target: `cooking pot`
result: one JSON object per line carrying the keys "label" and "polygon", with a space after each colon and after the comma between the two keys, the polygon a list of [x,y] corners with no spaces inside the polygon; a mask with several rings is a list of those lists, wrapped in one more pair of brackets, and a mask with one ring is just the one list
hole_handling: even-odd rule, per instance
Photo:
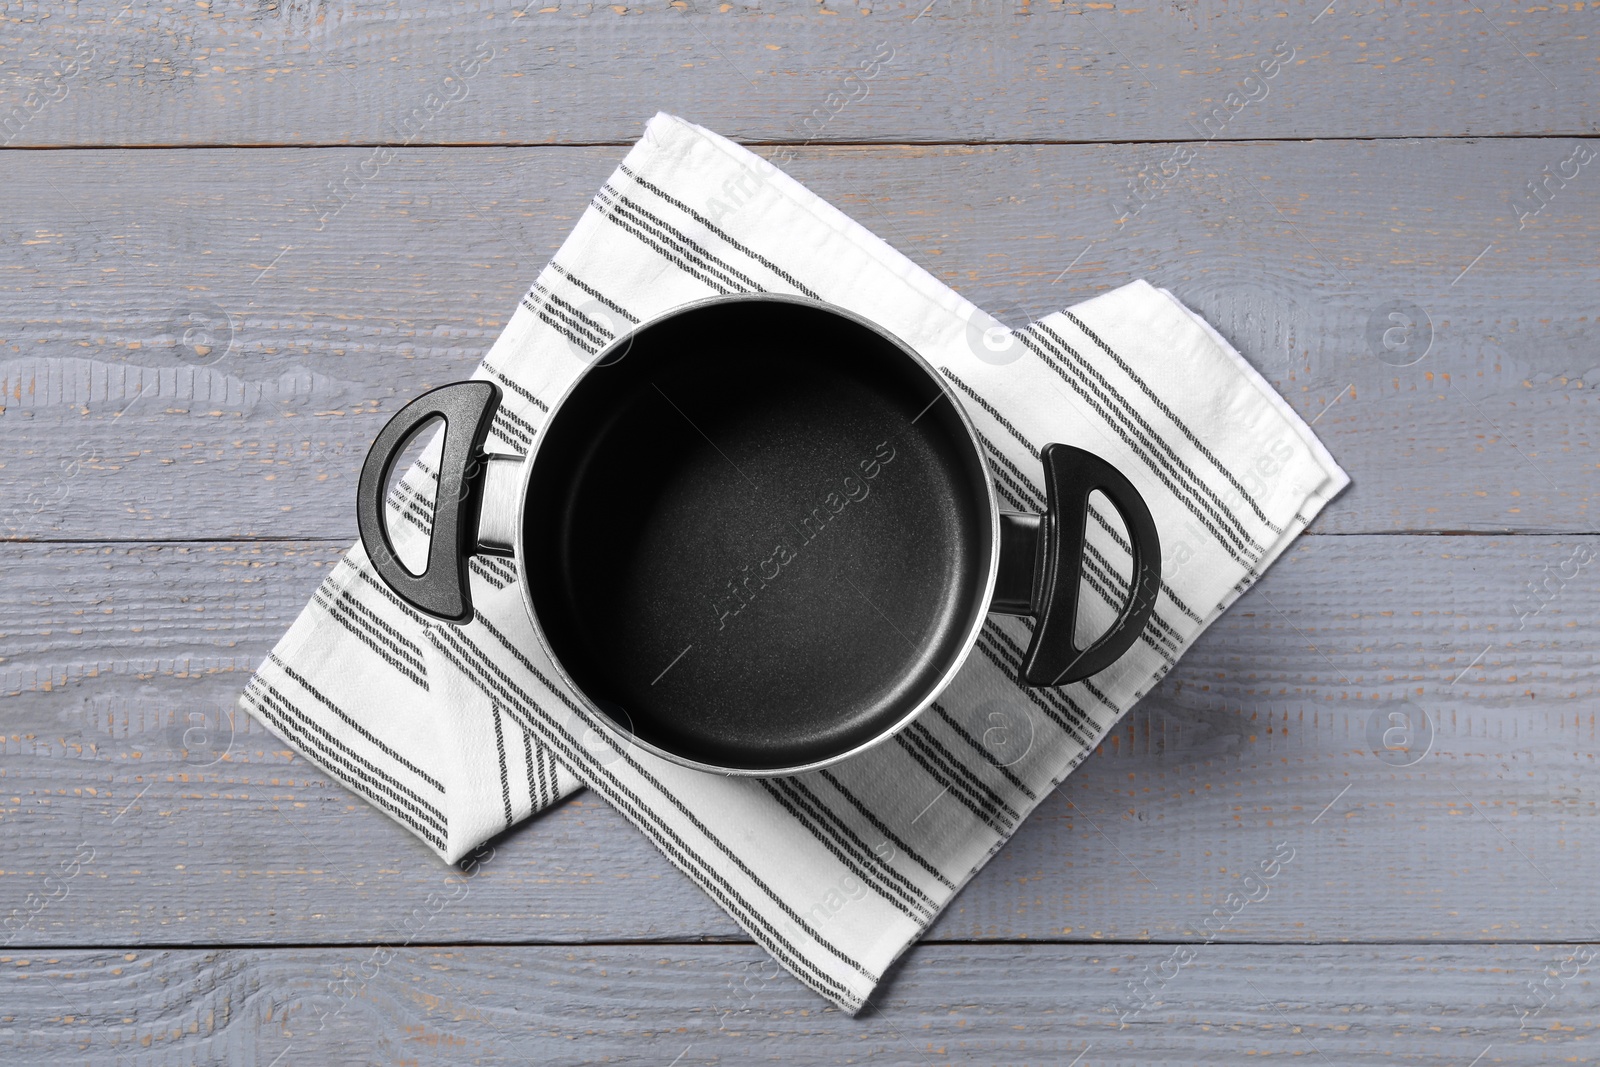
{"label": "cooking pot", "polygon": [[[1041,452],[1048,510],[1042,515],[1001,512],[978,433],[943,377],[906,344],[868,320],[840,308],[784,295],[720,296],[690,304],[641,325],[603,349],[551,409],[526,458],[484,454],[483,443],[501,398],[494,382],[467,381],[434,389],[405,406],[377,436],[360,473],[357,514],[361,539],[377,574],[406,602],[437,619],[460,623],[474,617],[466,563],[474,553],[514,557],[531,629],[559,676],[617,740],[688,766],[733,775],[782,776],[837,762],[895,735],[937,698],[971,654],[989,612],[1036,619],[1017,680],[1027,687],[1059,686],[1106,669],[1141,636],[1159,589],[1160,542],[1150,511],[1130,480],[1104,460],[1077,447],[1049,443]],[[444,438],[426,567],[415,574],[397,557],[384,522],[384,500],[394,464],[416,433],[442,418]],[[1131,587],[1114,623],[1082,649],[1075,640],[1089,498],[1096,490],[1112,503],[1126,529],[1132,557]]]}

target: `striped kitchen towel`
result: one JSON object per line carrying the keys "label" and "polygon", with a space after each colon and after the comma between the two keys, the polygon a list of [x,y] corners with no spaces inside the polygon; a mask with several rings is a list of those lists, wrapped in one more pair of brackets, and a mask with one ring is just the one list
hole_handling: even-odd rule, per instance
{"label": "striped kitchen towel", "polygon": [[[891,962],[914,941],[1032,810],[1348,481],[1303,422],[1222,338],[1165,292],[1138,281],[1012,332],[767,162],[711,132],[661,114],[604,185],[478,369],[505,392],[489,449],[525,452],[562,390],[609,339],[678,305],[714,294],[767,291],[801,294],[861,313],[907,341],[946,377],[981,433],[1005,507],[1043,511],[1040,447],[1057,441],[1097,452],[1130,477],[1151,508],[1163,540],[1162,594],[1142,640],[1114,666],[1086,681],[1053,690],[1025,690],[1014,681],[1032,621],[995,616],[957,679],[919,720],[891,740],[842,764],[789,778],[762,781],[696,772],[608,741],[584,705],[558,682],[527,621],[511,561],[478,557],[471,566],[476,618],[461,626],[424,619],[397,600],[373,574],[359,543],[346,555],[251,681],[242,704],[297,750],[452,860],[583,783],[611,802],[793,974],[847,1011],[858,1011]],[[1132,562],[1114,512],[1092,512],[1084,607],[1090,627],[1110,625]],[[419,562],[428,531],[437,451],[425,451],[391,497],[389,523],[401,554]]]}

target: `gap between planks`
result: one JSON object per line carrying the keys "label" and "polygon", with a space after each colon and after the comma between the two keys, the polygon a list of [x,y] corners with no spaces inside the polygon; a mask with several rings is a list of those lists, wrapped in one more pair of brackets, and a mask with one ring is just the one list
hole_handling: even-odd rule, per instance
{"label": "gap between planks", "polygon": [[[57,545],[189,545],[254,544],[266,545],[303,544],[337,544],[354,543],[358,535],[353,531],[347,536],[293,535],[174,538],[0,538],[0,546]],[[1520,528],[1495,530],[1456,530],[1402,529],[1378,531],[1304,531],[1295,538],[1384,537],[1496,538],[1515,537],[1575,538],[1600,536],[1600,530],[1549,530]]]}
{"label": "gap between planks", "polygon": [[[1600,130],[1577,133],[1510,133],[1475,135],[1244,137],[1188,137],[1097,140],[1083,139],[1000,139],[978,140],[955,139],[759,140],[735,140],[741,147],[814,149],[915,147],[919,148],[1054,147],[1101,147],[1216,143],[1242,145],[1337,143],[1469,143],[1540,140],[1565,141],[1600,139]],[[148,152],[210,150],[356,149],[367,148],[422,149],[536,149],[631,148],[639,139],[629,140],[522,141],[389,141],[215,142],[160,144],[83,143],[3,146],[0,151],[12,152],[105,151]]]}
{"label": "gap between planks", "polygon": [[[501,940],[446,940],[440,941],[388,939],[286,942],[270,941],[154,941],[69,944],[30,943],[7,946],[0,958],[51,952],[114,952],[133,949],[144,951],[284,951],[338,949],[390,946],[428,950],[595,947],[633,948],[638,947],[756,946],[753,940],[731,936],[708,935],[696,938],[633,939]],[[1486,940],[1408,938],[1317,940],[1126,938],[1083,939],[1028,937],[1004,938],[955,938],[921,937],[912,944],[962,947],[1040,945],[1052,946],[1163,947],[1212,944],[1243,948],[1292,949],[1323,947],[1428,947],[1469,949],[1489,947],[1520,947],[1573,948],[1591,945],[1600,946],[1600,940],[1549,938],[1518,938]]]}

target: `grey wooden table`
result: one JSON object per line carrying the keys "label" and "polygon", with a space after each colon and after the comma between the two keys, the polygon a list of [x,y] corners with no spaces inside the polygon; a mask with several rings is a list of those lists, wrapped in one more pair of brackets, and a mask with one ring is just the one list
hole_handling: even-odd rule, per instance
{"label": "grey wooden table", "polygon": [[[1033,0],[834,4],[750,0],[515,6],[506,0],[351,5],[309,0],[46,4],[0,2],[0,736],[0,1061],[10,1063],[629,1063],[1160,1064],[1274,1061],[1488,1065],[1600,1060],[1597,640],[1600,334],[1600,12],[1587,3],[1080,4]],[[247,676],[352,538],[354,478],[367,441],[406,398],[468,373],[601,181],[658,108],[792,159],[787,169],[957,289],[1014,324],[1143,276],[1203,312],[1319,431],[1355,482],[967,888],[856,1020],[791,981],[617,815],[586,794],[506,835],[472,877],[452,868],[230,708]],[[1269,890],[1216,931],[1204,922],[1261,859],[1289,855]],[[866,85],[845,80],[870,53],[893,55]],[[1273,50],[1288,58],[1272,79],[1250,76]],[[1192,165],[1163,167],[1179,141],[1198,149]],[[307,1004],[340,999],[322,1025]]]}

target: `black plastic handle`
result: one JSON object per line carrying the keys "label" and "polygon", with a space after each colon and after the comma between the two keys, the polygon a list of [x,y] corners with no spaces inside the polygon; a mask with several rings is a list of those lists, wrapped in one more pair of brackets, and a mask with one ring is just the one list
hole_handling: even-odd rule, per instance
{"label": "black plastic handle", "polygon": [[[372,444],[362,468],[358,486],[357,515],[360,538],[376,572],[397,595],[421,611],[450,622],[467,622],[473,615],[466,565],[475,551],[485,463],[482,446],[502,397],[499,387],[487,381],[467,381],[436,388],[406,405],[386,425]],[[444,437],[426,566],[422,574],[413,574],[402,564],[390,540],[384,516],[386,490],[395,462],[416,430],[432,419],[444,419]]]}
{"label": "black plastic handle", "polygon": [[[1063,444],[1048,444],[1042,451],[1048,512],[1042,516],[1002,513],[1000,564],[991,611],[1032,616],[1039,620],[1019,671],[1021,684],[1036,687],[1065,685],[1092,676],[1114,663],[1139,639],[1153,611],[1160,588],[1160,542],[1155,523],[1140,493],[1122,473],[1097,455]],[[1075,638],[1090,493],[1101,491],[1117,510],[1128,532],[1132,558],[1132,584],[1129,598],[1111,627],[1087,649],[1078,649]]]}

